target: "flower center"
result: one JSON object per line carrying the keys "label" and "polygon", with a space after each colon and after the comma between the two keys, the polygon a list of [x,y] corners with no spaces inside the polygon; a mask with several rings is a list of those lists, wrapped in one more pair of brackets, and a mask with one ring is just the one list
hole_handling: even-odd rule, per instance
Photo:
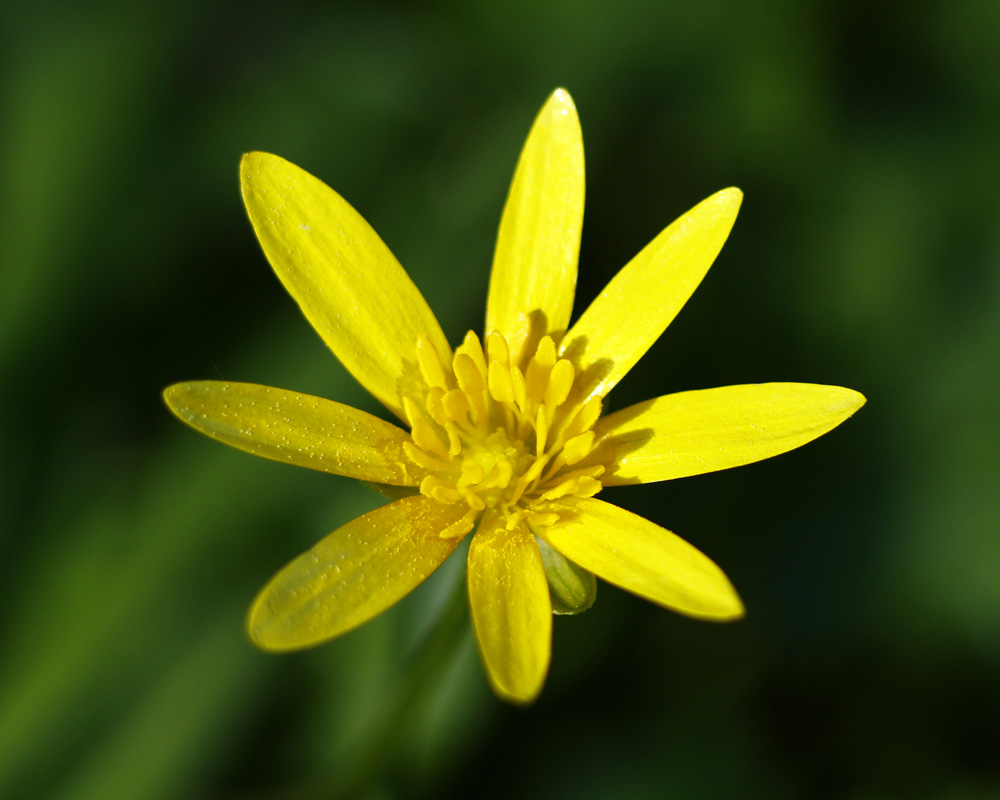
{"label": "flower center", "polygon": [[485,352],[477,336],[470,330],[447,369],[428,340],[423,337],[417,342],[417,359],[429,390],[422,405],[406,397],[403,407],[411,427],[412,441],[403,445],[408,458],[431,473],[421,482],[420,492],[442,503],[467,503],[473,514],[494,507],[506,513],[508,530],[524,520],[538,524],[552,524],[559,516],[546,502],[568,496],[591,497],[603,488],[598,478],[605,471],[603,466],[574,467],[590,453],[594,440],[593,426],[601,412],[601,400],[595,397],[581,405],[568,403],[576,372],[570,361],[558,358],[552,337],[544,336],[523,368],[511,361],[507,340],[499,333],[490,334]]}

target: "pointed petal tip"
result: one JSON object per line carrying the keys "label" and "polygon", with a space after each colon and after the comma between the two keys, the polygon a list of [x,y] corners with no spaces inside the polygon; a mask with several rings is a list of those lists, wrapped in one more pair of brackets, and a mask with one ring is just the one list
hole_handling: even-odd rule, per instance
{"label": "pointed petal tip", "polygon": [[181,419],[187,421],[190,416],[192,397],[210,385],[221,385],[225,382],[217,381],[185,381],[169,385],[162,392],[162,398],[169,409]]}
{"label": "pointed petal tip", "polygon": [[832,391],[827,409],[828,413],[841,415],[841,420],[849,418],[867,403],[867,398],[861,393],[849,388],[836,386],[827,387]]}
{"label": "pointed petal tip", "polygon": [[544,686],[547,669],[537,680],[529,681],[524,680],[514,681],[506,680],[501,676],[494,673],[484,661],[483,666],[490,686],[496,696],[503,701],[516,706],[525,707],[535,702],[541,693]]}
{"label": "pointed petal tip", "polygon": [[240,171],[241,177],[244,176],[260,163],[261,158],[264,154],[258,151],[251,151],[243,154],[240,160]]}
{"label": "pointed petal tip", "polygon": [[681,609],[667,604],[665,607],[689,617],[703,621],[721,623],[734,622],[743,619],[746,615],[746,609],[740,597],[735,589],[725,576],[721,576],[725,586],[717,586],[711,601],[704,603],[699,610]]}
{"label": "pointed petal tip", "polygon": [[182,409],[184,405],[183,399],[188,390],[190,383],[186,382],[171,384],[162,391],[161,395],[164,402],[170,411],[178,416],[183,418]]}
{"label": "pointed petal tip", "polygon": [[720,607],[720,614],[716,617],[716,621],[723,622],[737,621],[746,617],[746,609],[741,599],[733,588],[731,597],[727,603]]}
{"label": "pointed petal tip", "polygon": [[734,213],[739,210],[743,199],[743,193],[741,189],[737,187],[728,187],[716,193],[712,198],[718,205],[730,207]]}
{"label": "pointed petal tip", "polygon": [[569,92],[563,86],[555,89],[549,97],[547,103],[560,106],[568,110],[575,109],[575,104]]}
{"label": "pointed petal tip", "polygon": [[260,596],[253,601],[247,613],[244,628],[246,637],[254,647],[263,652],[274,654],[291,652],[304,649],[311,645],[291,645],[287,642],[275,637],[267,624],[267,620],[262,618]]}
{"label": "pointed petal tip", "polygon": [[243,154],[240,161],[239,172],[239,178],[241,193],[245,205],[253,183],[253,175],[260,170],[261,162],[261,153],[254,151]]}
{"label": "pointed petal tip", "polygon": [[728,187],[717,192],[707,198],[700,203],[690,212],[692,215],[697,214],[706,220],[716,220],[722,222],[727,226],[726,237],[734,224],[740,210],[743,198],[743,191],[736,187]]}
{"label": "pointed petal tip", "polygon": [[263,651],[272,652],[279,648],[275,648],[270,644],[261,624],[259,619],[260,601],[260,593],[251,604],[247,612],[244,624],[244,630],[247,638],[253,646]]}
{"label": "pointed petal tip", "polygon": [[535,702],[541,691],[541,685],[529,692],[521,692],[509,691],[493,683],[493,690],[501,700],[516,706],[526,707]]}
{"label": "pointed petal tip", "polygon": [[241,158],[241,167],[247,167],[257,165],[266,161],[277,161],[284,160],[279,156],[263,151],[248,151],[243,154]]}
{"label": "pointed petal tip", "polygon": [[262,151],[251,151],[243,154],[240,160],[240,182],[245,194],[247,187],[255,183],[255,176],[269,170],[273,170],[282,166],[293,166],[285,159],[273,154]]}
{"label": "pointed petal tip", "polygon": [[859,392],[849,389],[844,390],[847,396],[845,400],[845,405],[849,405],[852,409],[852,413],[858,410],[866,404],[867,398]]}
{"label": "pointed petal tip", "polygon": [[522,707],[530,705],[538,698],[544,686],[548,670],[548,664],[540,674],[530,677],[523,674],[517,677],[498,674],[484,658],[483,667],[489,684],[495,695],[505,702]]}

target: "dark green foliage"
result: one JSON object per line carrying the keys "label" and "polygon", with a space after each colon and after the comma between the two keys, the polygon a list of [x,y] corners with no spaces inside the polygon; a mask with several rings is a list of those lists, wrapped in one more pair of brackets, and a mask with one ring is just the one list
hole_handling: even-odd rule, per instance
{"label": "dark green foliage", "polygon": [[[986,2],[665,2],[197,3],[7,3],[0,24],[0,797],[12,798],[313,800],[358,790],[375,797],[663,798],[988,798],[1000,794],[1000,578],[1000,200],[999,5]],[[290,159],[336,188],[373,224],[424,292],[453,342],[482,323],[493,239],[515,159],[536,110],[558,84],[575,96],[587,146],[587,202],[577,312],[662,226],[717,189],[738,184],[746,194],[741,216],[715,267],[671,328],[609,399],[612,409],[668,391],[787,379],[851,386],[869,397],[858,417],[807,448],[747,469],[607,493],[609,498],[685,536],[725,568],[749,608],[746,621],[722,627],[691,622],[604,585],[588,613],[556,620],[553,668],[541,699],[527,710],[504,707],[489,693],[469,636],[441,652],[438,676],[416,652],[448,591],[445,573],[381,618],[327,646],[282,658],[260,655],[242,639],[243,610],[271,573],[326,533],[381,501],[357,483],[252,458],[199,437],[168,416],[158,393],[175,380],[218,378],[273,384],[378,411],[327,351],[270,273],[239,202],[236,165],[244,150],[265,149]]]}

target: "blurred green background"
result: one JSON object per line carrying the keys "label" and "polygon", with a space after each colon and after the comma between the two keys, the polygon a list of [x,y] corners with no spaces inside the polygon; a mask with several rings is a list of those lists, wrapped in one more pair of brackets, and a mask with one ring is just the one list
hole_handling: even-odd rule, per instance
{"label": "blurred green background", "polygon": [[[1000,253],[1000,4],[984,0],[916,3],[771,0],[511,2],[39,2],[0,9],[0,798],[422,798],[994,798],[1000,796]],[[197,436],[168,415],[159,391],[179,379],[222,378],[293,388],[379,411],[313,334],[262,258],[238,197],[237,159],[251,148],[279,153],[331,184],[364,214],[415,278],[453,342],[482,323],[494,234],[517,155],[535,113],[556,85],[571,90],[581,113],[589,172],[577,311],[670,220],[720,187],[740,185],[746,201],[728,244],[691,303],[611,398],[611,408],[672,391],[745,382],[793,380],[845,385],[866,393],[870,403],[839,430],[800,451],[748,468],[602,495],[675,530],[714,558],[732,578],[750,609],[746,621],[724,627],[689,621],[603,584],[593,610],[555,623],[553,667],[541,700],[525,710],[504,706],[489,693],[468,632],[429,666],[416,655],[458,560],[391,612],[332,644],[280,658],[256,653],[242,637],[243,612],[255,592],[277,567],[380,499],[351,481],[252,458]]]}

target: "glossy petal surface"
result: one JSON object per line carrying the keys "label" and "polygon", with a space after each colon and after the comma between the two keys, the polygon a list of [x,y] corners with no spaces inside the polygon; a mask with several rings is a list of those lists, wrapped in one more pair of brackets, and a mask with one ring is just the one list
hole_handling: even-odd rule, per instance
{"label": "glossy petal surface", "polygon": [[398,500],[353,520],[321,540],[278,572],[255,599],[248,616],[248,631],[255,644],[265,649],[279,651],[298,649],[325,641],[348,631],[387,609],[417,586],[445,560],[471,526],[461,506],[438,503],[421,495]]}
{"label": "glossy petal surface", "polygon": [[581,377],[574,389],[574,398],[580,403],[594,395],[605,396],[631,368],[664,331],[699,284],[721,249],[735,221],[742,197],[738,189],[730,188],[712,195],[667,227],[614,277],[567,334],[561,348],[562,355],[574,362]]}
{"label": "glossy petal surface", "polygon": [[575,106],[569,94],[561,88],[552,94],[536,119],[521,154],[501,220],[491,276],[486,321],[486,334],[499,330],[509,339],[513,364],[519,362],[528,332],[536,340],[545,334],[566,331],[572,311],[584,206],[584,161],[582,136]]}
{"label": "glossy petal surface", "polygon": [[686,615],[709,620],[729,620],[743,616],[743,605],[727,577],[718,566],[693,546],[671,532],[643,518],[608,503],[591,498],[577,501],[572,505],[573,511],[547,529],[534,531],[568,558],[602,578],[622,588]]}
{"label": "glossy petal surface", "polygon": [[549,593],[538,545],[532,535],[523,524],[510,531],[505,530],[503,517],[491,512],[484,519],[470,545],[468,560],[468,589],[473,621],[480,652],[492,686],[500,696],[516,702],[530,702],[541,689],[550,661],[552,616]]}
{"label": "glossy petal surface", "polygon": [[318,179],[275,155],[249,152],[241,163],[241,182],[244,201],[258,239],[275,272],[318,333],[359,382],[403,420],[402,397],[422,397],[427,389],[416,361],[417,338],[425,335],[446,364],[451,360],[451,350],[431,309],[391,252],[364,219],[344,199]]}
{"label": "glossy petal surface", "polygon": [[368,481],[403,486],[417,486],[426,472],[407,460],[402,445],[411,438],[407,432],[370,414],[330,400],[260,385],[214,381],[199,381],[172,385],[164,393],[164,399],[175,414],[193,428],[221,442],[256,455],[304,467]]}
{"label": "glossy petal surface", "polygon": [[595,430],[597,438],[589,461],[608,466],[601,480],[606,485],[644,483],[683,477],[744,465],[798,448],[836,427],[864,405],[865,397],[852,390],[833,386],[793,383],[771,383],[733,386],[673,394],[631,406],[598,421]]}

